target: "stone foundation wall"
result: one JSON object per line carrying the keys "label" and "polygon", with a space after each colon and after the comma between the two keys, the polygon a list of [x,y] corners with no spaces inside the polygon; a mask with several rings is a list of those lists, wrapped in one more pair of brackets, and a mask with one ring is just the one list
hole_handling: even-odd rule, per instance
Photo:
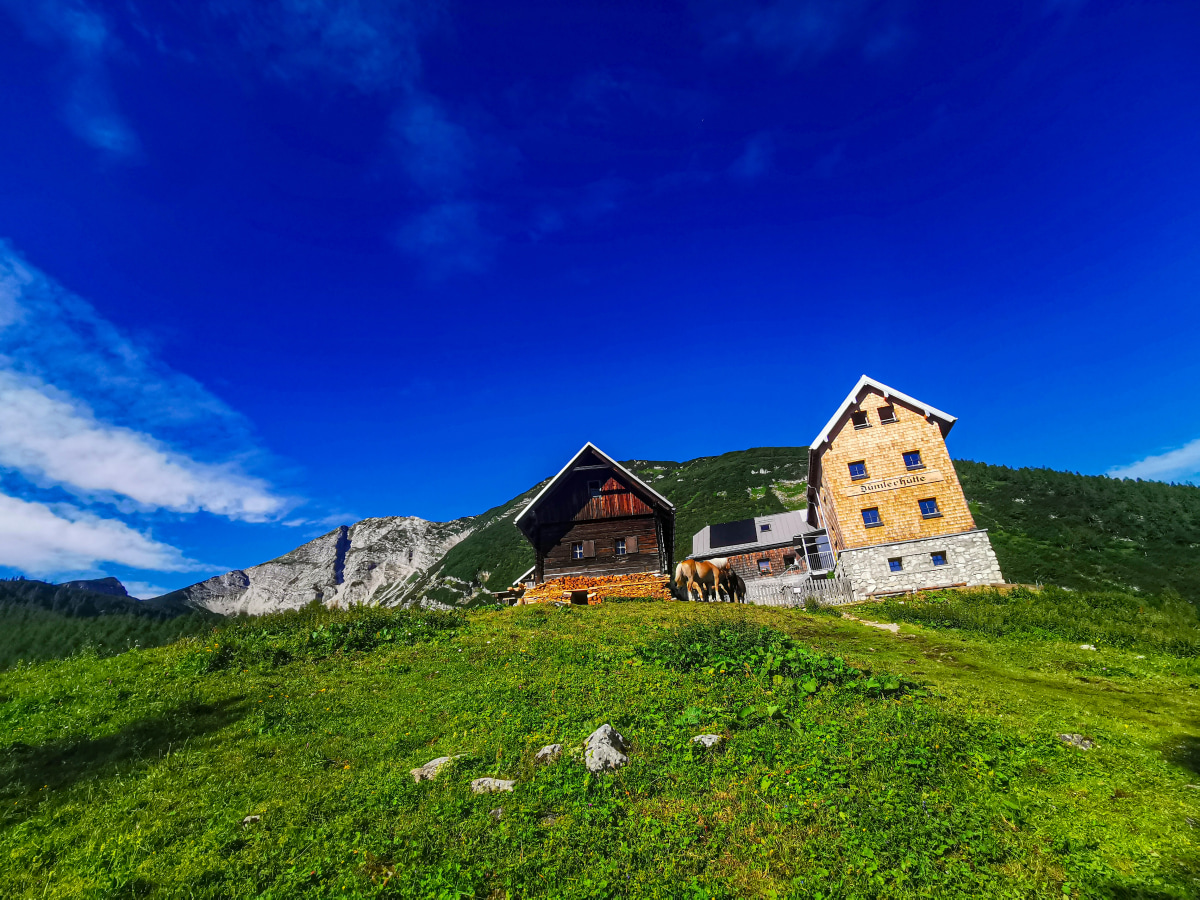
{"label": "stone foundation wall", "polygon": [[[856,601],[868,599],[871,595],[954,585],[977,586],[1003,583],[1003,577],[996,557],[985,530],[973,530],[957,534],[903,541],[843,551],[838,555],[837,572],[851,580]],[[932,553],[945,553],[946,565],[933,565]],[[889,559],[901,559],[902,571],[890,571]]]}

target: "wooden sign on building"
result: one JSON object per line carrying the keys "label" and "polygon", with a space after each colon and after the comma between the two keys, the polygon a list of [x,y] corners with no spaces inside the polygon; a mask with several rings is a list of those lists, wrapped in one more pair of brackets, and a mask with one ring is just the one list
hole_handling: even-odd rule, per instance
{"label": "wooden sign on building", "polygon": [[593,576],[644,573],[668,573],[673,567],[674,507],[668,500],[589,442],[542,490],[516,518],[515,524],[534,547],[536,561],[532,578],[539,584],[548,579],[579,575]]}

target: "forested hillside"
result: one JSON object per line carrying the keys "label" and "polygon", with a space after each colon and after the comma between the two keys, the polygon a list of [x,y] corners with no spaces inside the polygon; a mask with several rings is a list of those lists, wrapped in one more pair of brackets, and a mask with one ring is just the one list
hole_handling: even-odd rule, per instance
{"label": "forested hillside", "polygon": [[1130,589],[1155,593],[1170,587],[1194,601],[1200,601],[1200,487],[1147,481],[1133,481],[1031,468],[1018,469],[959,460],[955,465],[978,526],[988,528],[1006,579],[1011,582],[1057,584],[1073,588]]}

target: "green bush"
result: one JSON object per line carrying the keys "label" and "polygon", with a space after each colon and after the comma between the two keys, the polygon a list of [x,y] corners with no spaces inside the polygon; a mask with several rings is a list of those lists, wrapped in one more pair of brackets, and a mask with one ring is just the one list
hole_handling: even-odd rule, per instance
{"label": "green bush", "polygon": [[189,657],[188,664],[202,671],[214,671],[225,668],[276,667],[296,659],[321,659],[336,655],[370,651],[382,645],[406,646],[453,637],[467,622],[460,611],[394,609],[375,607],[355,607],[349,610],[329,610],[317,602],[301,610],[258,617],[241,617],[213,630],[212,636]]}
{"label": "green bush", "polygon": [[884,602],[879,613],[896,621],[908,621],[933,627],[952,628],[993,636],[1024,635],[1123,648],[1152,650],[1180,657],[1196,657],[1200,651],[1200,624],[1195,606],[1169,591],[1158,597],[1116,592],[1072,591],[1056,587],[1037,589],[1018,587],[1010,590],[989,589],[937,591],[909,600]]}

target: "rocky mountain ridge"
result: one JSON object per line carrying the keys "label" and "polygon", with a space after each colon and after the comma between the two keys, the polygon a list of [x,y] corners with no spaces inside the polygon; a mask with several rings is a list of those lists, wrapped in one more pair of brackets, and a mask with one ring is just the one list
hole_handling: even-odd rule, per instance
{"label": "rocky mountain ridge", "polygon": [[248,614],[256,615],[300,608],[316,600],[329,607],[346,607],[356,604],[381,601],[373,595],[381,588],[388,588],[389,601],[401,600],[404,592],[396,590],[436,565],[449,550],[472,533],[475,516],[441,523],[414,517],[367,518],[352,525],[337,528],[277,558],[249,568],[231,571],[166,595],[195,607],[225,615]]}

